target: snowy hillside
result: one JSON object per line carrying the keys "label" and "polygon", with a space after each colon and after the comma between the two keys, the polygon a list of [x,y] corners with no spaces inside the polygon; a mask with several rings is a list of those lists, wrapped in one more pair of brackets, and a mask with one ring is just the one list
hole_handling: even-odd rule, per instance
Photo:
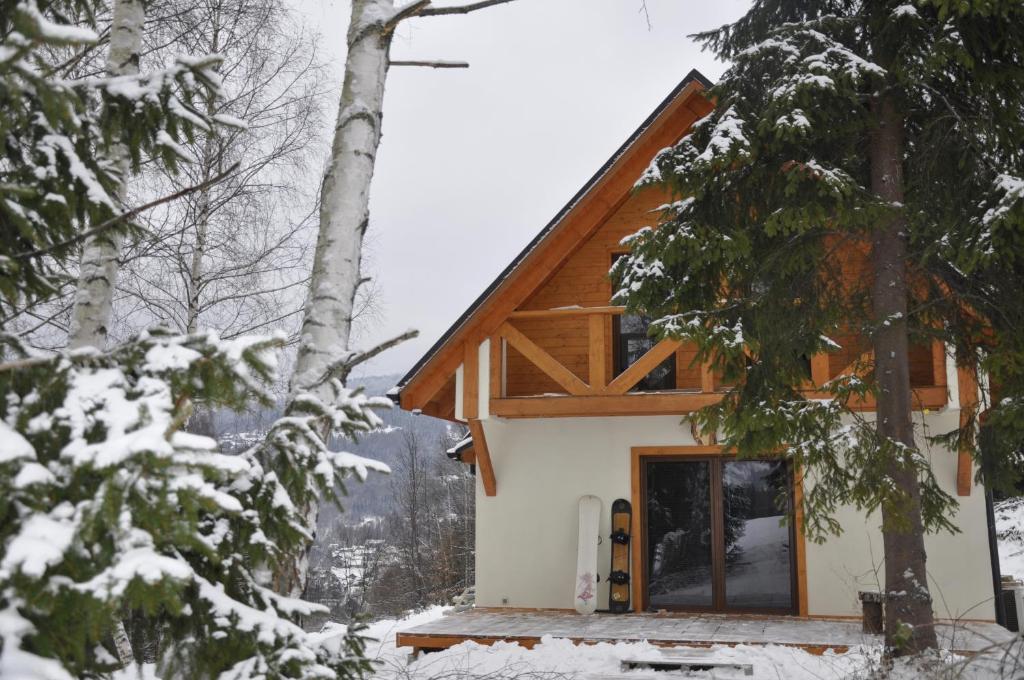
{"label": "snowy hillside", "polygon": [[1011,575],[1018,579],[1024,579],[1024,498],[1013,498],[995,504],[995,512],[996,527],[999,545],[1000,571],[1003,576]]}

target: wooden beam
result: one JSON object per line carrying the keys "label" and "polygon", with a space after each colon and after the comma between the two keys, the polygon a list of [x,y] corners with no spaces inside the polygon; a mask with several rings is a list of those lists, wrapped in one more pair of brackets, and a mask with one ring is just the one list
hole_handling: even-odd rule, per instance
{"label": "wooden beam", "polygon": [[840,371],[836,376],[850,375],[862,377],[866,374],[865,366],[873,366],[874,360],[874,355],[873,348],[864,352],[856,359]]}
{"label": "wooden beam", "polygon": [[682,345],[681,341],[667,338],[657,343],[641,357],[620,374],[605,388],[604,393],[609,394],[624,394],[639,382],[663,361],[673,354]]}
{"label": "wooden beam", "polygon": [[463,363],[463,418],[469,420],[478,418],[479,370],[479,344],[474,340],[470,339],[464,344]]}
{"label": "wooden beam", "polygon": [[606,365],[605,316],[598,314],[591,314],[588,318],[588,331],[589,339],[588,350],[589,372],[589,384],[593,390],[602,391],[607,384]]}
{"label": "wooden beam", "polygon": [[646,506],[646,501],[643,496],[641,457],[635,449],[631,449],[631,501],[633,510],[631,528],[631,570],[633,575],[631,579],[631,591],[632,607],[634,612],[646,610],[646,591],[644,587],[646,580],[643,570],[643,555],[647,548],[646,544],[647,540],[642,534],[643,525],[641,520],[642,514],[639,509]]}
{"label": "wooden beam", "polygon": [[940,340],[935,340],[932,344],[933,385],[947,386],[946,359],[945,343]]}
{"label": "wooden beam", "polygon": [[591,388],[568,369],[517,329],[505,322],[499,329],[499,334],[503,337],[518,351],[571,394],[576,395],[584,395],[592,393]]}
{"label": "wooden beam", "polygon": [[705,361],[701,363],[701,391],[704,393],[714,393],[715,391],[713,367],[711,361]]}
{"label": "wooden beam", "polygon": [[795,542],[795,550],[797,577],[797,593],[798,615],[802,617],[807,617],[809,612],[808,605],[808,588],[806,554],[806,542],[803,507],[804,492],[803,487],[803,470],[794,463],[793,478],[793,491]]}
{"label": "wooden beam", "polygon": [[[975,365],[957,366],[957,372],[959,387],[960,416],[959,425],[961,429],[971,426],[976,427],[975,419],[978,413],[978,389],[977,370]],[[971,454],[974,443],[974,432],[965,437],[961,432],[961,442],[957,454],[957,495],[962,496],[970,496],[973,483],[973,458]]]}
{"label": "wooden beam", "polygon": [[[724,395],[720,392],[705,393],[701,392],[665,391],[644,393],[573,395],[518,397],[495,399],[491,401],[490,411],[493,416],[512,418],[589,416],[642,415],[684,415],[720,401]],[[943,408],[946,400],[946,387],[921,387],[913,390],[913,409],[918,410]],[[870,396],[866,399],[851,398],[849,405],[850,410],[862,412],[875,410],[875,400]],[[808,399],[828,400],[834,398],[830,393],[815,391],[805,391],[801,394]]]}
{"label": "wooden beam", "polygon": [[829,356],[825,353],[820,353],[811,356],[811,380],[815,387],[820,387],[829,381]]}
{"label": "wooden beam", "polygon": [[476,464],[479,472],[486,496],[491,497],[496,496],[496,479],[485,436],[483,427],[480,421],[472,418],[468,423],[470,432],[473,438],[473,447],[476,457]]}
{"label": "wooden beam", "polygon": [[617,395],[522,397],[492,400],[491,413],[496,416],[513,418],[534,417],[638,415],[682,415],[717,402],[721,399],[721,394],[709,394],[669,392]]}
{"label": "wooden beam", "polygon": [[619,315],[624,313],[625,308],[618,306],[600,306],[598,307],[569,307],[544,310],[518,310],[511,312],[507,317],[511,319],[539,319],[554,318],[566,316],[589,316],[594,314],[609,315]]}

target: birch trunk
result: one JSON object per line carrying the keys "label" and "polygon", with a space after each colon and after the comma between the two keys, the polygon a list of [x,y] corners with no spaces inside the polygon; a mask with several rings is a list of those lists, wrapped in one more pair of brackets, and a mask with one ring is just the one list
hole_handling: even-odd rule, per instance
{"label": "birch trunk", "polygon": [[[361,254],[369,217],[369,194],[381,132],[383,98],[389,63],[389,53],[395,25],[409,17],[462,14],[505,3],[512,0],[484,0],[454,7],[432,8],[429,0],[410,0],[397,9],[393,0],[352,0],[344,79],[330,161],[322,184],[319,233],[294,374],[290,386],[291,396],[310,391],[323,399],[331,399],[330,388],[322,379],[331,367],[351,353],[349,343],[356,292],[360,282]],[[304,589],[309,555],[300,555],[285,571],[274,574],[274,583],[279,592],[298,597]],[[314,525],[318,510],[315,503],[305,511]],[[326,442],[331,432],[325,424],[321,435]]]}
{"label": "birch trunk", "polygon": [[[885,644],[893,655],[912,654],[937,645],[930,594],[928,589],[920,491],[916,470],[906,462],[904,456],[917,455],[912,418],[912,398],[909,373],[907,312],[908,298],[905,218],[897,217],[875,230],[871,255],[874,277],[872,296],[876,326],[873,343],[878,391],[876,429],[881,438],[893,441],[904,450],[894,454],[887,465],[887,477],[907,497],[898,512],[883,505],[882,515],[885,562]],[[869,146],[872,192],[889,204],[903,203],[903,121],[890,94],[882,94],[871,103],[878,125]]]}
{"label": "birch trunk", "polygon": [[[198,318],[201,310],[200,299],[202,293],[204,272],[203,263],[207,250],[207,245],[211,215],[211,187],[206,187],[200,191],[197,200],[197,215],[195,229],[195,242],[188,274],[188,297],[186,313],[186,333],[192,334],[198,331]],[[206,133],[203,149],[202,165],[203,169],[201,177],[203,182],[208,182],[214,174],[214,168],[220,166],[217,144],[213,130]],[[219,49],[216,31],[210,53],[217,54]],[[207,107],[207,115],[212,118],[216,113],[210,102]]]}
{"label": "birch trunk", "polygon": [[[70,348],[93,346],[102,349],[106,344],[123,240],[122,235],[110,229],[86,239],[83,249],[79,277],[72,308],[68,344]],[[113,12],[107,70],[112,77],[138,74],[145,17],[144,0],[115,0]],[[119,142],[113,147],[121,182],[116,194],[120,204],[125,202],[129,160],[128,149]]]}
{"label": "birch trunk", "polygon": [[[311,390],[324,399],[330,399],[327,385],[318,383],[331,364],[348,354],[355,297],[360,280],[361,254],[369,217],[369,194],[381,132],[382,108],[392,30],[389,22],[395,13],[393,0],[353,0],[347,39],[348,52],[330,160],[322,183],[319,232],[294,373],[290,388],[292,396]],[[277,591],[293,596],[300,596],[305,587],[308,568],[308,554],[297,556],[286,571],[275,574],[274,583]],[[315,505],[306,509],[311,525],[315,525],[318,509]],[[326,425],[321,435],[326,442],[330,434]]]}
{"label": "birch trunk", "polygon": [[392,0],[353,0],[344,79],[330,161],[322,185],[319,234],[315,252],[310,291],[305,312],[292,387],[292,394],[307,390],[321,378],[330,364],[348,352],[355,295],[360,278],[361,252],[368,221],[369,193],[381,131],[382,107],[392,32],[385,24],[394,11]]}

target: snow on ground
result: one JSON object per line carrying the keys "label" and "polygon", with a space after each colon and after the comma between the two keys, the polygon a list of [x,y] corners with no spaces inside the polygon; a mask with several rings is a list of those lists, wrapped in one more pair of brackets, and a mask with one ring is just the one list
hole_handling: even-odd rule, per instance
{"label": "snow on ground", "polygon": [[[514,643],[501,642],[488,646],[467,642],[413,659],[410,648],[395,648],[395,633],[441,617],[449,608],[435,607],[401,620],[387,620],[372,624],[366,634],[379,640],[368,645],[367,654],[379,662],[374,680],[600,680],[669,680],[682,675],[644,670],[620,671],[621,660],[667,654],[681,656],[687,654],[706,656],[708,649],[681,647],[668,651],[646,643],[575,645],[568,640],[546,637],[530,651]],[[965,659],[951,658],[939,668],[924,670],[909,665],[899,666],[888,675],[877,675],[880,652],[878,648],[861,647],[844,654],[828,653],[818,656],[799,649],[775,645],[759,646],[740,645],[735,647],[715,646],[710,651],[716,660],[754,664],[753,680],[908,680],[919,678],[940,680],[1019,680],[1024,677],[1024,653],[1019,650],[1009,656],[1011,667],[999,668],[1002,651],[990,658],[977,657],[968,663]],[[720,669],[713,671],[695,672],[685,677],[729,679],[751,678],[734,669]]]}
{"label": "snow on ground", "polygon": [[1018,579],[1024,580],[1024,498],[1013,498],[998,503],[994,506],[1000,563],[1000,569],[1002,576],[1011,575]]}

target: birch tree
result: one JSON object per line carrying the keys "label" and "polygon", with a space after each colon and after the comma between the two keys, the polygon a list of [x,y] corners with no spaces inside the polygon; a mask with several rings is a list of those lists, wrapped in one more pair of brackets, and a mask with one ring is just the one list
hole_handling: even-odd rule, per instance
{"label": "birch tree", "polygon": [[203,183],[235,164],[238,168],[229,178],[150,214],[145,222],[150,235],[127,249],[115,318],[125,335],[154,323],[186,332],[213,327],[225,338],[279,328],[296,337],[303,301],[302,290],[308,283],[315,198],[308,189],[308,173],[316,168],[317,144],[322,121],[325,72],[317,53],[317,37],[299,23],[279,0],[214,0],[196,3],[165,3],[177,8],[160,19],[147,41],[155,45],[151,61],[179,51],[191,54],[217,53],[223,58],[221,97],[207,102],[206,115],[222,121],[245,121],[245,125],[219,126],[201,133],[185,147],[195,160],[177,173],[147,172],[141,177],[142,195],[169,193],[185,185]]}
{"label": "birch tree", "polygon": [[[72,348],[84,346],[103,347],[106,341],[119,265],[123,236],[119,231],[113,230],[89,237],[84,244],[77,287],[74,298],[68,344]],[[107,64],[107,72],[111,77],[130,76],[138,73],[145,18],[144,0],[114,0]],[[120,137],[112,148],[120,184],[115,193],[118,203],[123,206],[126,198],[126,182],[129,172],[130,156],[124,139]]]}
{"label": "birch tree", "polygon": [[[369,194],[381,132],[384,90],[389,66],[389,52],[395,29],[403,22],[412,18],[464,14],[512,1],[508,0],[489,0],[450,7],[433,7],[429,0],[416,0],[397,8],[392,0],[353,0],[347,36],[347,53],[343,83],[329,162],[322,184],[318,235],[291,390],[293,403],[297,394],[310,393],[323,396],[324,377],[332,374],[336,362],[350,354],[351,327],[357,292],[362,282],[361,263],[364,238],[369,225]],[[306,566],[305,556],[298,556],[291,573],[279,574],[278,583],[284,592],[301,593],[304,587]],[[394,64],[426,66],[452,64],[429,62],[398,62]],[[315,517],[317,510],[315,502],[308,510]]]}

